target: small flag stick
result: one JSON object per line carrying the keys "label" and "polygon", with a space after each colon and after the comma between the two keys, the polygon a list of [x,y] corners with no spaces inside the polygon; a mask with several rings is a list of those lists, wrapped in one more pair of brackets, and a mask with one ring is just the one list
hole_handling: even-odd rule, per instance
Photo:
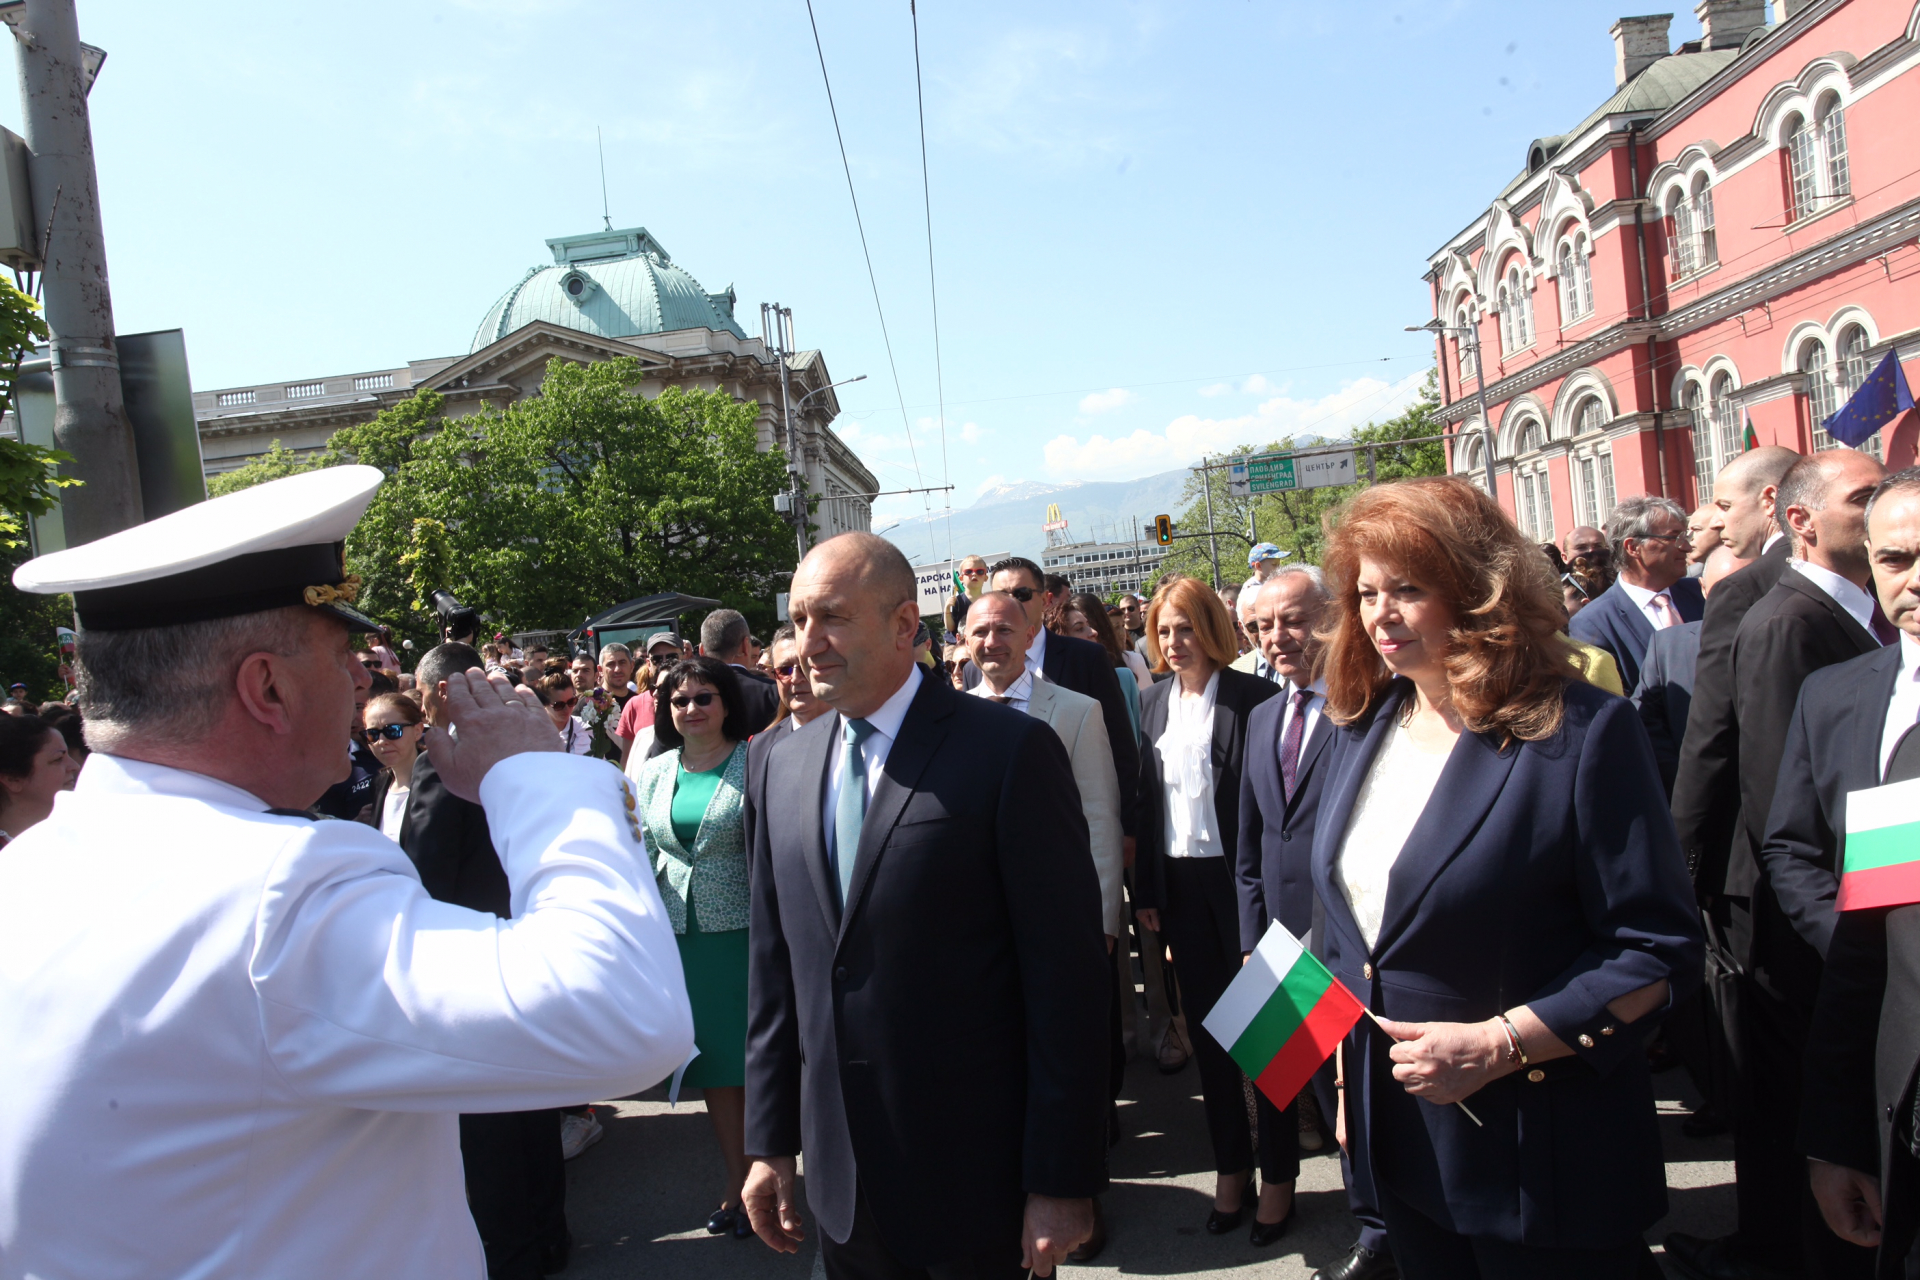
{"label": "small flag stick", "polygon": [[[1463,1101],[1457,1101],[1455,1105],[1478,1127],[1485,1127],[1478,1118],[1466,1105]],[[1366,1014],[1383,1033],[1388,1035],[1390,1039],[1394,1038],[1382,1022],[1380,1018],[1369,1009],[1365,1009]]]}

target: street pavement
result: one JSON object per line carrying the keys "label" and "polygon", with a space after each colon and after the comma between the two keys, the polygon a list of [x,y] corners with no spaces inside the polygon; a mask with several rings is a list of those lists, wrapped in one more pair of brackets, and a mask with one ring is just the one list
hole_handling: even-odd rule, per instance
{"label": "street pavement", "polygon": [[[1111,1153],[1113,1186],[1104,1198],[1111,1242],[1095,1264],[1061,1269],[1069,1277],[1205,1275],[1222,1279],[1302,1280],[1344,1255],[1357,1233],[1346,1209],[1339,1164],[1331,1149],[1303,1158],[1295,1228],[1266,1250],[1250,1245],[1245,1227],[1228,1237],[1209,1236],[1203,1227],[1211,1202],[1213,1174],[1195,1067],[1162,1077],[1150,1060],[1130,1063],[1121,1110],[1124,1137]],[[569,1164],[568,1213],[576,1243],[568,1280],[625,1280],[630,1277],[810,1279],[820,1273],[813,1239],[797,1255],[779,1256],[758,1241],[707,1236],[703,1228],[722,1190],[723,1167],[698,1094],[669,1107],[661,1090],[600,1108],[606,1138]],[[1690,1140],[1679,1129],[1694,1096],[1682,1070],[1655,1076],[1670,1188],[1670,1216],[1647,1235],[1656,1247],[1670,1229],[1711,1236],[1732,1230],[1734,1211],[1730,1138]]]}

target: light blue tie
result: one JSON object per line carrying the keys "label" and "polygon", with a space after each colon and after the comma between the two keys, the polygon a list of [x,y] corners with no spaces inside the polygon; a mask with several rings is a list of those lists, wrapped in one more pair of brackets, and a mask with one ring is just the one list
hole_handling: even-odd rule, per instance
{"label": "light blue tie", "polygon": [[841,783],[835,810],[832,856],[842,907],[846,904],[849,892],[868,800],[867,767],[862,745],[875,728],[867,721],[855,717],[844,720]]}

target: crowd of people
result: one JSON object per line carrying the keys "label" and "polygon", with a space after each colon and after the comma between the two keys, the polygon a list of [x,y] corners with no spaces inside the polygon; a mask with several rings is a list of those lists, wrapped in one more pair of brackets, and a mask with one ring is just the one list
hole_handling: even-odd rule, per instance
{"label": "crowd of people", "polygon": [[[1196,1073],[1216,1177],[1205,1231],[1271,1246],[1292,1228],[1301,1155],[1337,1144],[1357,1240],[1320,1279],[1657,1275],[1645,1234],[1668,1204],[1652,1073],[1683,1065],[1704,1100],[1684,1128],[1734,1136],[1738,1224],[1725,1238],[1666,1237],[1668,1261],[1695,1280],[1911,1275],[1920,1220],[1914,1065],[1920,1058],[1920,914],[1893,896],[1847,911],[1847,797],[1920,775],[1920,468],[1889,475],[1867,454],[1756,448],[1730,463],[1699,511],[1639,495],[1555,545],[1532,543],[1483,491],[1450,477],[1368,487],[1329,517],[1322,565],[1257,544],[1244,583],[1166,575],[1149,594],[1101,600],[1024,558],[961,561],[959,591],[929,629],[907,561],[885,540],[853,533],[822,542],[795,571],[787,620],[761,644],[740,612],[715,609],[697,631],[567,652],[452,633],[405,671],[388,634],[351,651],[350,766],[302,811],[378,829],[434,902],[507,921],[540,916],[514,851],[520,819],[453,758],[449,731],[496,687],[537,708],[552,750],[620,771],[625,815],[676,953],[695,1052],[677,1056],[671,1089],[699,1089],[718,1147],[708,1230],[795,1251],[817,1225],[829,1277],[1015,1275],[1098,1258],[1108,1243],[1101,1198],[1129,1058]],[[551,1085],[458,1112],[464,1198],[494,1280],[551,1274],[568,1260],[564,1165],[604,1134],[593,1092]],[[1370,1011],[1286,1106],[1259,1090],[1203,1024],[1263,937],[1276,926],[1296,935]],[[85,759],[86,679],[76,700],[0,716],[0,844],[48,820]],[[794,1192],[805,1153],[807,1213]]]}

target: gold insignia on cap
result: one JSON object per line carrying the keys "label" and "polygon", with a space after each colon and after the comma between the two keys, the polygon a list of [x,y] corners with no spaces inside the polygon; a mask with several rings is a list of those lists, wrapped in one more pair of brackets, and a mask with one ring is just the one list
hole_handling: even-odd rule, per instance
{"label": "gold insignia on cap", "polygon": [[303,594],[305,602],[310,606],[324,606],[338,601],[348,604],[355,604],[362,582],[361,575],[349,574],[345,580],[336,585],[316,585],[306,587]]}

